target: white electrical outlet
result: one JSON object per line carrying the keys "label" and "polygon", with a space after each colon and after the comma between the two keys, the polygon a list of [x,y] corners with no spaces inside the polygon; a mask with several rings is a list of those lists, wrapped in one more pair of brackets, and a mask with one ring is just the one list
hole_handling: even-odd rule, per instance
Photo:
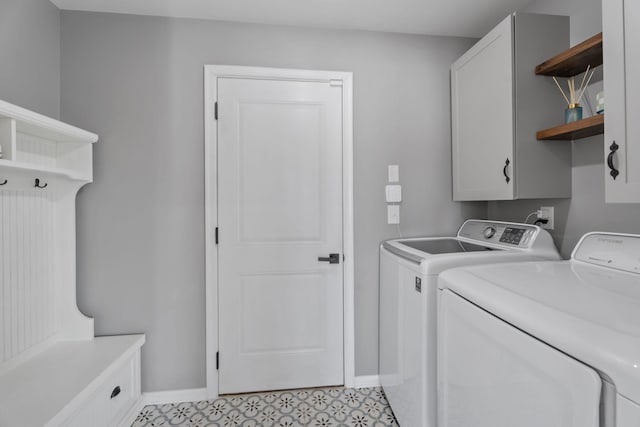
{"label": "white electrical outlet", "polygon": [[402,189],[401,185],[387,185],[385,188],[386,201],[389,203],[400,203],[402,200]]}
{"label": "white electrical outlet", "polygon": [[538,219],[543,219],[549,221],[545,224],[540,224],[541,228],[553,230],[554,228],[554,207],[541,207],[540,210],[540,214],[538,215]]}
{"label": "white electrical outlet", "polygon": [[398,205],[388,205],[388,224],[399,224],[400,222],[400,206]]}

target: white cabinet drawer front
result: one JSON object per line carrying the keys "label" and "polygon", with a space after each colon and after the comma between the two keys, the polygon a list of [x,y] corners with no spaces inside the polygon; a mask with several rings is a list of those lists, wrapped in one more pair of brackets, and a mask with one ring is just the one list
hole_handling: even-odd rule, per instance
{"label": "white cabinet drawer front", "polygon": [[89,426],[96,427],[110,427],[107,423],[107,402],[104,400],[99,398],[99,394],[97,391],[91,398],[87,399],[76,414],[72,415],[69,422],[61,424],[61,426],[70,427],[85,427]]}
{"label": "white cabinet drawer front", "polygon": [[92,394],[84,399],[78,405],[78,409],[60,426],[69,427],[110,427],[117,426],[125,415],[137,401],[140,396],[140,355],[139,351],[129,357],[125,362],[118,364],[117,369],[106,378]]}
{"label": "white cabinet drawer front", "polygon": [[108,418],[113,426],[120,420],[136,401],[140,395],[139,384],[140,371],[139,368],[139,355],[137,352],[121,366],[110,378],[106,384],[104,392],[104,398],[108,400]]}

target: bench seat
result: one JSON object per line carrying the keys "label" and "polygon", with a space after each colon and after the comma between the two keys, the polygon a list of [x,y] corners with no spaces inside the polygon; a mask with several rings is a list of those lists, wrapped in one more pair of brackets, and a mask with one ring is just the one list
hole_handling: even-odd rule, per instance
{"label": "bench seat", "polygon": [[140,400],[140,349],[145,341],[145,335],[125,335],[121,336],[98,337],[85,341],[65,341],[56,343],[0,376],[0,427],[17,427],[68,426],[83,425],[91,416],[95,421],[84,425],[99,426],[114,426],[119,424]]}

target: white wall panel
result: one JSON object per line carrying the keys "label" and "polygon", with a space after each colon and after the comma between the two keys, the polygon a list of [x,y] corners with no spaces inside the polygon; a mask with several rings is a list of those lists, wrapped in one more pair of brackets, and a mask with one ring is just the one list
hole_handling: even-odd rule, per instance
{"label": "white wall panel", "polygon": [[51,192],[27,190],[1,190],[0,195],[0,287],[2,294],[0,305],[0,362],[4,362],[45,341],[56,333],[56,321],[54,313],[55,298],[54,289],[54,233],[55,205]]}
{"label": "white wall panel", "polygon": [[17,138],[17,152],[16,161],[29,163],[41,166],[56,167],[56,158],[57,154],[56,149],[56,143],[45,139],[30,135],[18,133]]}

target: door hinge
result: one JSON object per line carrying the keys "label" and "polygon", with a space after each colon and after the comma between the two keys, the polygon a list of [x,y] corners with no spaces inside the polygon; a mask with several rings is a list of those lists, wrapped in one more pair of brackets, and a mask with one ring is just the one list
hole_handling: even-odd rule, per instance
{"label": "door hinge", "polygon": [[215,244],[218,245],[219,243],[219,230],[217,226],[215,229]]}
{"label": "door hinge", "polygon": [[217,120],[218,120],[218,102],[215,102],[214,107],[214,119]]}
{"label": "door hinge", "polygon": [[216,352],[216,370],[219,370],[219,352]]}

